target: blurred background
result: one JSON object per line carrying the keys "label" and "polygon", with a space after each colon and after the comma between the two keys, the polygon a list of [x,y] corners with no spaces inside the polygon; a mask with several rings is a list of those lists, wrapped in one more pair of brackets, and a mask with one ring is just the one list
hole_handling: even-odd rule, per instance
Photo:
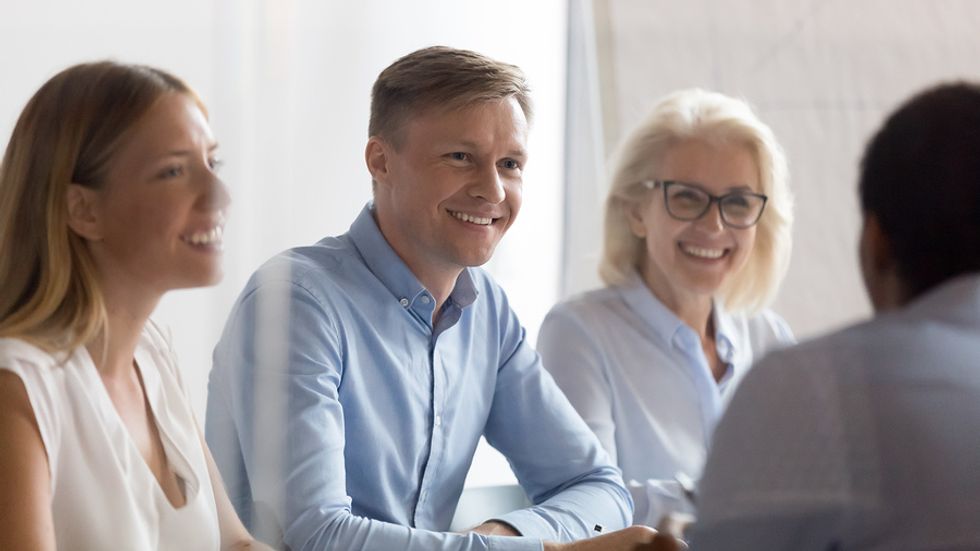
{"label": "blurred background", "polygon": [[[698,86],[745,98],[772,127],[788,154],[796,203],[793,262],[774,307],[803,339],[867,316],[870,310],[857,272],[856,243],[860,222],[855,190],[856,169],[863,143],[885,114],[913,92],[943,79],[980,79],[980,3],[970,0],[776,0],[675,2],[664,0],[409,1],[367,0],[172,0],[166,3],[137,0],[0,0],[0,131],[4,144],[24,103],[47,78],[72,63],[106,58],[160,66],[186,79],[207,102],[234,202],[226,234],[226,277],[218,287],[169,293],[154,318],[171,328],[188,390],[202,423],[211,351],[231,306],[246,279],[264,260],[281,250],[345,231],[370,195],[370,179],[363,162],[371,86],[378,73],[395,59],[417,48],[438,44],[475,50],[522,67],[532,83],[536,114],[531,136],[522,213],[487,267],[508,292],[533,344],[546,311],[564,296],[596,286],[607,157],[623,134],[661,96],[675,89]],[[513,483],[506,461],[484,443],[477,452],[468,487]]]}

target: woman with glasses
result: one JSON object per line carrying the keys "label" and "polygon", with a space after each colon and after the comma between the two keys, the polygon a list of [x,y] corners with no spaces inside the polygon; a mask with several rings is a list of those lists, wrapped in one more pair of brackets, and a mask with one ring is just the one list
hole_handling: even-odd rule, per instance
{"label": "woman with glasses", "polygon": [[792,201],[784,155],[772,132],[744,102],[719,94],[696,89],[676,92],[661,100],[619,148],[606,205],[604,252],[599,271],[606,287],[581,294],[555,306],[542,324],[537,346],[547,368],[621,469],[634,497],[636,523],[655,524],[667,513],[692,513],[692,485],[698,479],[713,429],[728,396],[751,364],[771,348],[794,342],[786,322],[766,308],[776,293],[789,261]]}

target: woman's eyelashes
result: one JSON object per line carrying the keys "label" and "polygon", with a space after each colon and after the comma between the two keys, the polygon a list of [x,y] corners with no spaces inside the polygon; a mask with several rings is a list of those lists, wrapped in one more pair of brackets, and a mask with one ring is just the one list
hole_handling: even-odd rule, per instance
{"label": "woman's eyelashes", "polygon": [[[179,163],[166,166],[159,171],[158,170],[157,177],[159,179],[165,180],[178,178],[186,174],[187,168],[184,163]],[[216,173],[224,166],[224,162],[221,158],[213,157],[207,160],[207,166],[209,171]]]}
{"label": "woman's eyelashes", "polygon": [[171,179],[178,178],[185,173],[185,169],[183,165],[179,164],[175,164],[173,165],[169,165],[161,170],[159,171],[157,175],[159,179],[167,180]]}

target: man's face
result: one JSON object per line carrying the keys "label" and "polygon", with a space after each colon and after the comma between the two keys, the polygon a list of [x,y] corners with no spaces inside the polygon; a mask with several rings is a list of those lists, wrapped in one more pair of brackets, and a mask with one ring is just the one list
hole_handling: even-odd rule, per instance
{"label": "man's face", "polygon": [[523,168],[526,161],[527,121],[517,101],[508,99],[481,102],[455,110],[429,110],[410,118],[401,129],[399,147],[376,136],[370,140],[366,154],[369,167],[376,183],[375,200],[378,224],[389,243],[424,284],[432,278],[455,277],[463,267],[482,265],[489,260],[497,244],[516,218],[521,205]]}

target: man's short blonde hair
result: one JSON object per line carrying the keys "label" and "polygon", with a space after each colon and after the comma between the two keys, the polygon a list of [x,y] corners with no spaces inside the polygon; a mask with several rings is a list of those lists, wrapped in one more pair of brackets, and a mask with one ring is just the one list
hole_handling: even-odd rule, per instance
{"label": "man's short blonde hair", "polygon": [[767,205],[758,223],[754,248],[744,266],[724,283],[717,295],[727,309],[734,312],[755,312],[767,306],[775,296],[788,266],[791,251],[792,195],[788,185],[788,171],[785,155],[770,128],[759,119],[746,102],[717,93],[696,89],[675,92],[663,98],[621,144],[614,159],[610,187],[605,209],[604,244],[599,273],[606,285],[624,284],[641,266],[646,257],[645,241],[633,234],[628,223],[627,209],[649,198],[651,192],[640,183],[654,177],[667,150],[681,142],[697,140],[713,143],[743,144],[753,152],[758,169],[762,193],[768,196]]}
{"label": "man's short blonde hair", "polygon": [[413,116],[434,108],[452,110],[480,102],[498,100],[513,97],[519,104],[529,124],[532,118],[530,91],[525,75],[519,67],[497,61],[476,52],[440,46],[433,46],[413,52],[397,60],[381,72],[373,86],[369,127],[369,137],[380,136],[399,148],[402,138],[401,131],[405,122]]}

